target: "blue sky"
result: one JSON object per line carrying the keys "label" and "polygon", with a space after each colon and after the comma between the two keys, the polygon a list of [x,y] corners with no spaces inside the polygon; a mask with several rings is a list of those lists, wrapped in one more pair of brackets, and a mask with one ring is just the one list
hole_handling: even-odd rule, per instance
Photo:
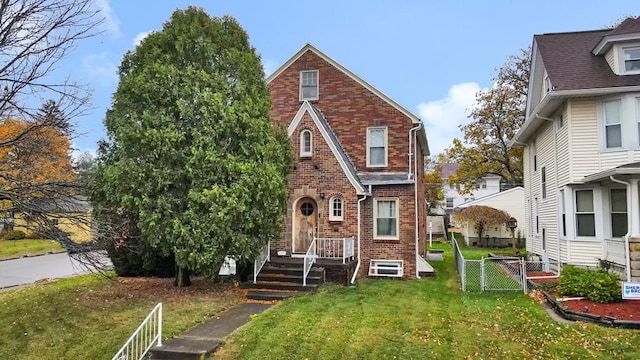
{"label": "blue sky", "polygon": [[117,68],[125,52],[134,48],[136,40],[153,30],[160,30],[174,10],[192,5],[202,7],[212,16],[231,15],[237,19],[250,36],[250,41],[260,54],[268,75],[309,42],[420,117],[425,123],[432,154],[437,154],[450,145],[452,138],[461,136],[457,125],[470,121],[466,117],[478,90],[489,87],[495,69],[503,64],[507,57],[530,45],[534,34],[599,29],[625,16],[640,16],[638,0],[620,0],[613,2],[590,0],[553,0],[515,1],[511,0],[457,1],[403,0],[392,1],[370,0],[328,0],[307,2],[284,0],[213,0],[207,1],[95,0],[106,18],[102,35],[82,42],[56,71],[69,73],[71,78],[88,84],[94,89],[93,108],[90,114],[76,119],[80,136],[73,141],[76,152],[95,151],[97,141],[105,136],[103,119],[117,85]]}

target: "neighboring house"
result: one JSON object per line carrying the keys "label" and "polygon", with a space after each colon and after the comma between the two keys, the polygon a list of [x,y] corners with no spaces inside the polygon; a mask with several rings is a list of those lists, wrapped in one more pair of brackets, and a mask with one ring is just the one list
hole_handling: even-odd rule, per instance
{"label": "neighboring house", "polygon": [[342,239],[337,248],[348,247],[347,240],[353,238],[356,267],[355,276],[383,276],[415,278],[423,271],[433,271],[419,255],[424,249],[426,236],[423,176],[424,170],[424,159],[429,153],[425,131],[419,118],[377,89],[308,43],[266,80],[272,96],[271,120],[274,124],[288,129],[295,151],[295,167],[288,180],[290,194],[282,239],[271,246],[273,251],[279,251],[295,257],[304,256],[315,238],[321,239],[316,245],[327,244],[335,239]]}
{"label": "neighboring house", "polygon": [[23,231],[27,235],[38,233],[40,224],[34,220],[36,211],[41,214],[46,214],[46,219],[61,232],[66,233],[71,241],[76,242],[84,242],[92,240],[91,227],[91,207],[85,197],[81,196],[76,196],[56,200],[48,199],[36,199],[28,207],[34,210],[30,213],[21,213],[14,211],[7,211],[4,216],[3,223],[11,224],[11,229]]}
{"label": "neighboring house", "polygon": [[500,188],[501,176],[489,175],[485,176],[476,189],[472,190],[471,194],[466,194],[462,195],[459,193],[460,185],[454,184],[449,184],[448,180],[457,170],[459,165],[455,163],[444,163],[440,165],[440,175],[443,181],[444,205],[444,209],[440,208],[435,211],[442,216],[446,213],[451,214],[454,209],[465,203],[467,203],[476,199],[500,192]]}
{"label": "neighboring house", "polygon": [[[504,211],[517,220],[517,228],[513,231],[516,237],[520,234],[523,238],[527,231],[527,224],[525,216],[524,201],[524,194],[525,192],[523,187],[515,187],[508,190],[483,197],[460,205],[457,209],[461,209],[473,206],[487,206]],[[467,244],[474,245],[485,244],[492,247],[499,247],[512,246],[511,230],[505,224],[490,226],[484,232],[483,237],[489,237],[486,239],[479,239],[473,224],[469,223],[457,224]],[[518,244],[519,246],[525,244]]]}
{"label": "neighboring house", "polygon": [[638,183],[640,176],[640,19],[628,18],[615,28],[589,31],[534,35],[525,122],[510,145],[524,147],[524,175],[527,230],[527,250],[539,254],[546,252],[551,259],[559,259],[562,264],[575,264],[587,266],[598,266],[601,259],[617,264],[627,278],[640,279],[640,265],[630,261],[628,241],[637,241],[640,236],[640,212]]}

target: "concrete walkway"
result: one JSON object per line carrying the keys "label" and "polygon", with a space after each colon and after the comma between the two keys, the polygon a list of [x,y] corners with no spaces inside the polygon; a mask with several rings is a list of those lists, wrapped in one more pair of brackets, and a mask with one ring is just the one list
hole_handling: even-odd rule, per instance
{"label": "concrete walkway", "polygon": [[225,338],[234,331],[249,321],[252,315],[261,313],[272,306],[274,304],[248,303],[244,303],[228,310],[187,331],[183,334],[175,338],[166,341],[161,347],[157,347],[151,350],[151,359],[157,360],[180,359],[201,359],[213,353],[222,345]]}

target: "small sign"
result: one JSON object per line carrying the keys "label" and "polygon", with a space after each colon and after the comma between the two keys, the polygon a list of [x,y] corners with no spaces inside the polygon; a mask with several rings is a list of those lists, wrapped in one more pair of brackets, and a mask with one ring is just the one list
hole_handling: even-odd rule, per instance
{"label": "small sign", "polygon": [[625,299],[636,300],[640,300],[640,283],[636,282],[623,282],[622,285],[622,298]]}

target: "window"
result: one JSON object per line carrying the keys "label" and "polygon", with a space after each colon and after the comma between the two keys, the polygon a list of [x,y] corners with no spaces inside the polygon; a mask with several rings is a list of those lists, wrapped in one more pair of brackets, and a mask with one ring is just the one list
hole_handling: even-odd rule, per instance
{"label": "window", "polygon": [[541,188],[542,194],[542,198],[543,200],[546,199],[546,193],[547,195],[546,188],[546,167],[543,166],[541,169],[541,184],[542,190]]}
{"label": "window", "polygon": [[303,157],[308,157],[312,156],[312,134],[310,130],[303,130],[300,134],[300,156]]}
{"label": "window", "polygon": [[537,152],[536,139],[533,139],[531,147],[531,152],[533,168],[533,171],[537,171]]}
{"label": "window", "polygon": [[628,228],[626,189],[611,189],[610,194],[611,218],[611,227],[612,237],[622,237],[627,234]]}
{"label": "window", "polygon": [[311,71],[302,71],[300,74],[300,100],[318,100],[318,70],[313,70]]}
{"label": "window", "polygon": [[398,277],[403,277],[403,260],[382,260],[372,259],[370,262],[369,272],[369,276],[375,276]]}
{"label": "window", "polygon": [[566,236],[566,210],[564,194],[564,190],[560,190],[560,196],[561,216],[561,223],[562,229],[561,229],[563,237],[564,236]]}
{"label": "window", "polygon": [[593,190],[580,190],[575,192],[576,200],[576,214],[577,236],[595,236],[595,219],[593,199]]}
{"label": "window", "polygon": [[539,207],[538,198],[535,198],[534,200],[535,212],[535,233],[538,234],[540,233],[539,224]]}
{"label": "window", "polygon": [[332,197],[330,200],[330,207],[329,220],[332,221],[342,221],[343,219],[343,201],[341,197]]}
{"label": "window", "polygon": [[605,148],[618,148],[622,146],[621,125],[621,116],[620,112],[621,102],[620,100],[615,100],[603,102],[605,131]]}
{"label": "window", "polygon": [[398,234],[399,223],[398,208],[398,199],[374,199],[374,238],[379,239],[399,239]]}
{"label": "window", "polygon": [[564,124],[564,121],[563,114],[560,114],[557,118],[556,125],[557,123],[557,129],[558,131],[562,129]]}
{"label": "window", "polygon": [[542,247],[543,251],[546,251],[546,229],[544,228],[542,228]]}
{"label": "window", "polygon": [[482,189],[487,189],[487,185],[486,181],[482,181],[484,182],[481,182],[480,187]]}
{"label": "window", "polygon": [[372,167],[382,167],[387,166],[387,127],[373,127],[367,129],[367,166]]}
{"label": "window", "polygon": [[303,216],[307,216],[307,217],[312,215],[314,211],[314,206],[310,202],[306,202],[301,205],[301,213]]}
{"label": "window", "polygon": [[631,72],[640,71],[640,47],[630,48],[624,49],[624,58],[625,72]]}
{"label": "window", "polygon": [[446,208],[453,208],[454,204],[454,198],[452,197],[447,197],[446,200]]}

